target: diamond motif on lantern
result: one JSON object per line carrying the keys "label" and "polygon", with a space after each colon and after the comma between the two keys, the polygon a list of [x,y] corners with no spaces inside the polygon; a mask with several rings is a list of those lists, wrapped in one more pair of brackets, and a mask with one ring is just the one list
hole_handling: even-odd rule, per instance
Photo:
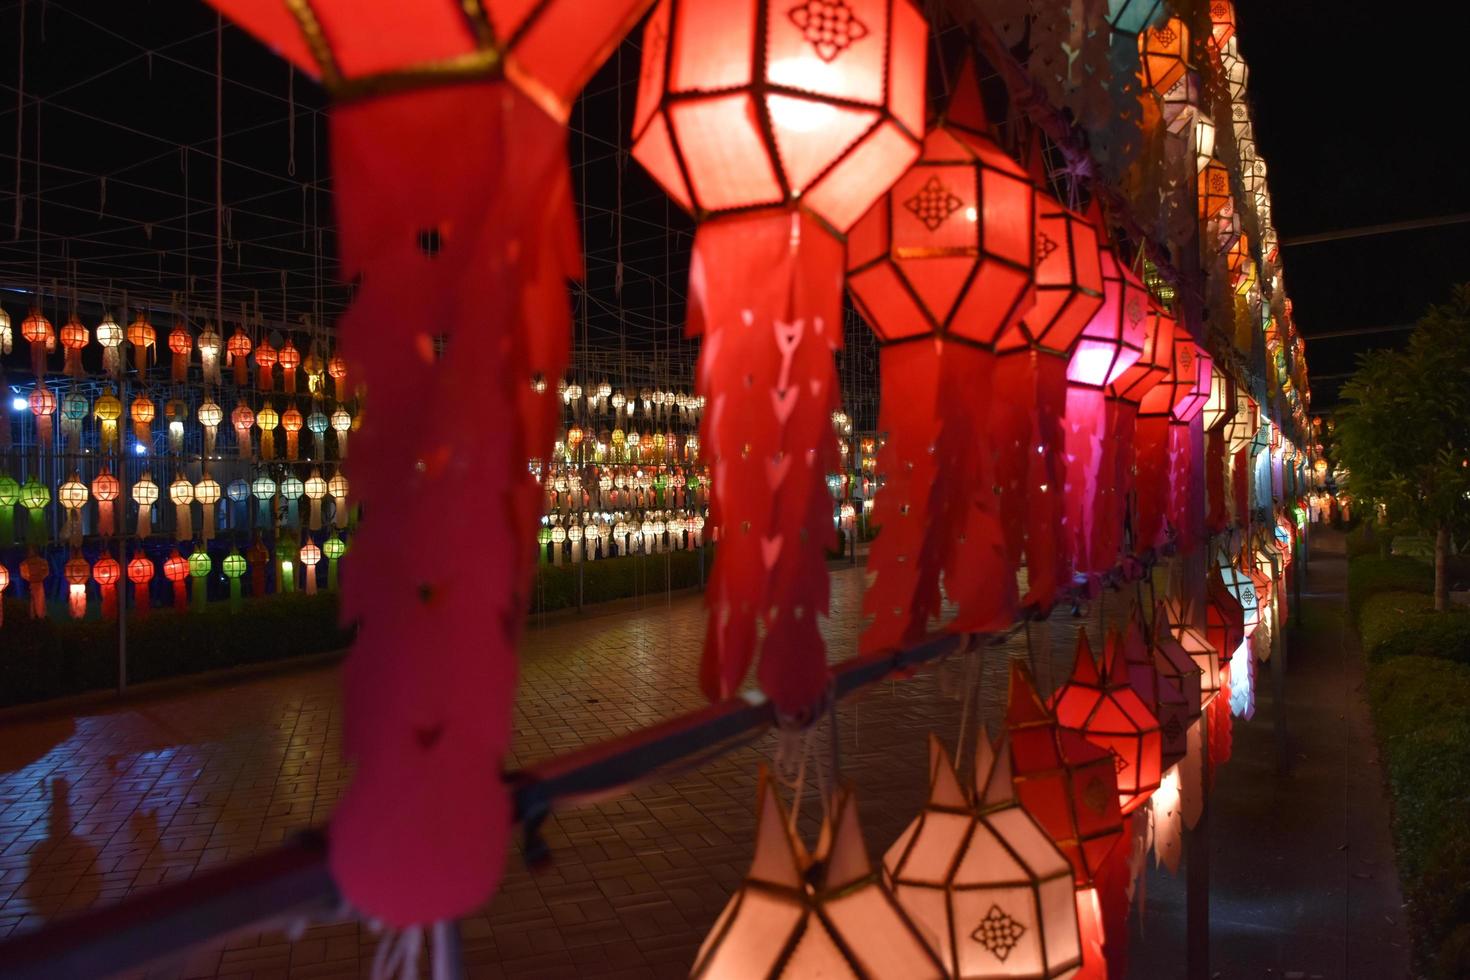
{"label": "diamond motif on lantern", "polygon": [[1038,234],[1036,262],[1039,264],[1044,261],[1058,248],[1058,244],[1044,232]]}
{"label": "diamond motif on lantern", "polygon": [[1005,961],[1026,930],[1024,926],[1017,922],[997,906],[993,904],[986,915],[972,934],[973,938],[996,956],[1001,962]]}
{"label": "diamond motif on lantern", "polygon": [[824,62],[831,62],[854,42],[867,36],[869,32],[867,26],[855,16],[844,0],[808,0],[787,11],[791,21],[802,29],[804,37],[812,44]]}
{"label": "diamond motif on lantern", "polygon": [[905,207],[932,231],[937,230],[953,213],[961,208],[963,202],[946,187],[937,176],[932,176],[915,194],[904,202]]}

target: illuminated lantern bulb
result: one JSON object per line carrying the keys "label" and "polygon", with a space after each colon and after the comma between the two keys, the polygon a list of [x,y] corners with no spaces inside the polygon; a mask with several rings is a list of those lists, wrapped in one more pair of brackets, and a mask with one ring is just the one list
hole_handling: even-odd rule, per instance
{"label": "illuminated lantern bulb", "polygon": [[148,452],[152,452],[152,444],[151,425],[156,415],[156,407],[153,401],[146,394],[140,393],[131,401],[130,414],[134,427],[135,438],[138,444]]}
{"label": "illuminated lantern bulb", "polygon": [[281,426],[286,434],[286,458],[291,461],[297,460],[299,455],[299,434],[304,426],[304,419],[298,408],[293,404],[281,415]]}
{"label": "illuminated lantern bulb", "polygon": [[346,360],[339,355],[333,354],[327,361],[327,372],[334,382],[334,393],[337,399],[344,399],[347,393],[346,389],[347,367]]}
{"label": "illuminated lantern bulb", "polygon": [[1219,217],[1231,201],[1231,187],[1229,173],[1225,166],[1217,159],[1212,157],[1206,161],[1197,178],[1198,216],[1201,221],[1208,221]]}
{"label": "illuminated lantern bulb", "polygon": [[207,393],[205,399],[201,404],[197,412],[197,417],[204,430],[203,450],[205,459],[213,457],[217,433],[217,429],[223,420],[223,410]]}
{"label": "illuminated lantern bulb", "polygon": [[262,460],[270,460],[276,457],[275,451],[274,434],[280,423],[280,415],[275,409],[270,401],[266,400],[256,415],[256,424],[261,432],[261,443],[260,455]]}
{"label": "illuminated lantern bulb", "polygon": [[109,386],[93,405],[93,413],[99,424],[99,440],[102,453],[117,453],[119,446],[118,424],[122,414],[121,402]]}
{"label": "illuminated lantern bulb", "polygon": [[328,589],[333,591],[337,590],[338,562],[345,554],[347,547],[334,529],[322,547],[322,551],[328,561]]}
{"label": "illuminated lantern bulb", "polygon": [[14,509],[20,498],[20,487],[14,478],[0,471],[0,548],[10,547],[14,540]]}
{"label": "illuminated lantern bulb", "polygon": [[193,338],[186,325],[180,322],[171,331],[168,338],[168,345],[172,356],[171,377],[174,382],[182,382],[187,381],[190,356],[192,352],[194,344]]}
{"label": "illuminated lantern bulb", "polygon": [[1106,18],[1108,24],[1117,33],[1131,35],[1139,34],[1156,22],[1165,11],[1161,0],[1108,0]]}
{"label": "illuminated lantern bulb", "polygon": [[332,478],[328,482],[328,491],[333,499],[334,507],[333,522],[335,526],[344,527],[348,525],[349,512],[348,497],[350,486],[348,480],[339,468]]}
{"label": "illuminated lantern bulb", "polygon": [[42,314],[38,308],[32,307],[28,315],[22,322],[21,335],[30,345],[32,371],[37,379],[43,379],[47,371],[46,358],[48,350],[54,346],[55,340],[54,328],[49,320]]}
{"label": "illuminated lantern bulb", "polygon": [[346,459],[348,454],[348,435],[352,426],[352,419],[346,409],[340,406],[333,411],[330,417],[330,424],[336,435],[336,440],[339,459]]}
{"label": "illuminated lantern bulb", "polygon": [[567,529],[567,539],[570,543],[571,558],[574,563],[580,561],[582,557],[582,551],[583,529],[580,524],[572,524]]}
{"label": "illuminated lantern bulb", "polygon": [[255,424],[256,414],[242,398],[238,402],[231,414],[231,422],[236,434],[238,451],[240,459],[247,459],[251,458],[253,451],[251,432]]}
{"label": "illuminated lantern bulb", "polygon": [[49,574],[50,566],[46,559],[36,554],[34,549],[29,549],[27,558],[21,562],[21,576],[27,583],[29,592],[32,618],[41,619],[46,617],[46,606],[44,584]]}
{"label": "illuminated lantern bulb", "polygon": [[185,420],[188,415],[188,406],[181,398],[171,398],[164,404],[164,412],[166,423],[168,450],[172,455],[181,455],[183,451],[184,431]]}
{"label": "illuminated lantern bulb", "polygon": [[[11,318],[7,312],[0,308],[0,355],[12,354],[14,337]],[[8,572],[4,581],[8,584]],[[4,589],[5,585],[0,585],[0,592]]]}
{"label": "illuminated lantern bulb", "polygon": [[207,383],[216,384],[221,383],[220,360],[224,340],[212,324],[207,322],[198,339],[197,345],[199,350],[203,378]]}
{"label": "illuminated lantern bulb", "polygon": [[177,610],[187,610],[188,603],[186,582],[190,575],[190,567],[189,560],[180,553],[176,546],[163,563],[163,573],[165,578],[173,584],[174,605]]}
{"label": "illuminated lantern bulb", "polygon": [[78,388],[74,387],[61,399],[60,416],[64,438],[67,444],[67,451],[77,454],[82,453],[81,436],[82,425],[91,411],[91,405],[85,393]]}
{"label": "illuminated lantern bulb", "polygon": [[201,612],[207,607],[207,578],[213,569],[213,562],[202,542],[198,543],[188,559],[189,576],[194,580],[192,586],[195,610]]}
{"label": "illuminated lantern bulb", "polygon": [[222,487],[206,470],[201,481],[193,488],[195,500],[202,506],[202,540],[206,542],[214,538],[217,505],[223,495]]}
{"label": "illuminated lantern bulb", "polygon": [[693,533],[693,547],[699,548],[702,544],[702,532],[705,525],[705,521],[704,517],[700,515],[696,515],[691,522],[691,526]]}
{"label": "illuminated lantern bulb", "polygon": [[73,547],[80,547],[82,535],[81,509],[85,506],[89,498],[88,486],[82,482],[78,473],[74,471],[68,480],[58,486],[57,501],[65,512],[67,527],[67,538]]}
{"label": "illuminated lantern bulb", "polygon": [[322,478],[318,469],[314,468],[304,484],[304,492],[310,501],[310,530],[320,530],[322,526],[322,502],[328,495],[328,485],[326,480]]}
{"label": "illuminated lantern bulb", "polygon": [[590,523],[584,527],[584,535],[586,542],[586,557],[590,560],[595,559],[598,543],[602,537],[602,531],[596,523]]}
{"label": "illuminated lantern bulb", "polygon": [[296,528],[300,527],[299,516],[299,502],[305,491],[305,483],[292,473],[288,473],[285,478],[280,482],[279,491],[286,501],[287,505],[287,522],[291,527]]}
{"label": "illuminated lantern bulb", "polygon": [[136,531],[138,537],[145,538],[151,534],[151,518],[152,506],[158,501],[160,494],[158,485],[152,480],[149,472],[145,470],[132,488],[131,495],[134,502],[138,507]]}
{"label": "illuminated lantern bulb", "polygon": [[294,393],[296,389],[296,371],[301,366],[302,357],[289,336],[277,354],[277,361],[282,369],[284,390],[289,393]]}
{"label": "illuminated lantern bulb", "polygon": [[899,977],[918,979],[945,977],[944,970],[915,926],[869,861],[851,790],[838,791],[824,820],[819,848],[812,854],[793,833],[785,811],[763,768],[758,789],[755,847],[750,869],[697,953],[691,976],[751,980],[806,977],[860,978]]}
{"label": "illuminated lantern bulb", "polygon": [[322,559],[322,551],[309,537],[299,550],[299,559],[305,567],[303,575],[305,582],[305,590],[308,595],[314,595],[317,591],[317,571],[316,567]]}
{"label": "illuminated lantern bulb", "polygon": [[[8,569],[0,562],[0,627],[3,627],[4,619],[4,592],[10,583],[10,575]],[[7,332],[9,328],[8,315],[4,324],[4,328]],[[6,348],[3,352],[8,353],[10,349]],[[3,310],[0,310],[0,315],[3,315]]]}
{"label": "illuminated lantern bulb", "polygon": [[277,351],[271,344],[268,338],[263,337],[255,349],[255,358],[258,374],[257,387],[263,391],[270,391],[274,388],[273,369],[277,361]]}
{"label": "illuminated lantern bulb", "polygon": [[140,376],[145,375],[148,367],[148,350],[156,345],[156,331],[141,310],[126,330],[126,339],[132,347],[134,356],[134,366]]}
{"label": "illuminated lantern bulb", "polygon": [[232,547],[230,554],[225,557],[221,564],[221,569],[230,584],[230,607],[232,612],[238,611],[241,603],[242,592],[240,579],[244,576],[248,567],[246,560],[239,552],[237,548]]}
{"label": "illuminated lantern bulb", "polygon": [[924,809],[889,849],[884,859],[886,878],[896,898],[944,964],[947,976],[963,978],[1048,978],[1072,976],[1082,961],[1072,870],[1065,856],[1014,798],[1009,745],[1004,738],[996,749],[982,733],[975,761],[976,797],[972,800],[962,787],[947,752],[931,733],[928,801]]}
{"label": "illuminated lantern bulb", "polygon": [[1144,85],[1161,95],[1167,92],[1180,81],[1184,80],[1187,70],[1186,58],[1189,50],[1189,31],[1178,17],[1171,17],[1160,26],[1150,28],[1139,34],[1138,43],[1141,67],[1140,75]]}
{"label": "illuminated lantern bulb", "polygon": [[43,384],[38,385],[30,394],[28,400],[30,410],[35,418],[36,432],[40,450],[43,455],[49,455],[53,440],[57,402],[55,394]]}
{"label": "illuminated lantern bulb", "polygon": [[33,473],[20,488],[19,503],[27,511],[28,525],[27,541],[35,546],[43,546],[47,539],[46,523],[44,511],[51,501],[51,493],[48,487],[38,481]]}
{"label": "illuminated lantern bulb", "polygon": [[64,371],[67,375],[78,378],[85,376],[81,359],[82,351],[89,342],[89,331],[74,314],[60,330],[60,338],[64,351]]}
{"label": "illuminated lantern bulb", "polygon": [[562,545],[568,538],[567,530],[558,524],[551,529],[552,553],[553,565],[561,565]]}
{"label": "illuminated lantern bulb", "polygon": [[96,499],[98,512],[97,531],[100,535],[109,536],[115,533],[114,514],[114,502],[119,498],[121,491],[121,483],[104,463],[99,473],[91,483],[91,495]]}
{"label": "illuminated lantern bulb", "polygon": [[317,407],[313,407],[312,411],[306,418],[306,429],[311,432],[313,439],[313,460],[325,460],[325,434],[330,426],[330,421],[327,415]]}
{"label": "illuminated lantern bulb", "polygon": [[122,575],[122,569],[118,561],[109,552],[104,551],[92,568],[92,577],[99,587],[102,599],[102,616],[106,619],[116,618],[117,610],[116,587]]}
{"label": "illuminated lantern bulb", "polygon": [[319,397],[323,389],[323,379],[325,371],[325,363],[319,354],[317,346],[313,343],[308,352],[302,360],[301,368],[306,377],[309,392]]}
{"label": "illuminated lantern bulb", "polygon": [[104,314],[96,329],[97,343],[102,347],[104,371],[116,377],[120,374],[121,368],[120,346],[123,340],[123,331],[109,312]]}
{"label": "illuminated lantern bulb", "polygon": [[264,526],[270,526],[272,522],[274,501],[278,488],[276,483],[265,470],[261,470],[251,484],[251,492],[257,499],[259,503],[259,525]]}
{"label": "illuminated lantern bulb", "polygon": [[611,395],[609,401],[615,413],[620,412],[624,407],[627,401],[626,395],[621,390]]}
{"label": "illuminated lantern bulb", "polygon": [[128,580],[134,585],[134,605],[139,618],[146,617],[151,607],[150,585],[156,572],[154,563],[140,550],[127,565]]}
{"label": "illuminated lantern bulb", "polygon": [[226,353],[233,371],[235,387],[242,388],[248,384],[248,360],[253,348],[253,344],[249,337],[244,331],[242,326],[238,326],[228,341],[226,347]]}
{"label": "illuminated lantern bulb", "polygon": [[191,512],[195,496],[194,486],[180,471],[169,487],[169,497],[176,509],[176,539],[180,541],[190,540],[193,536]]}

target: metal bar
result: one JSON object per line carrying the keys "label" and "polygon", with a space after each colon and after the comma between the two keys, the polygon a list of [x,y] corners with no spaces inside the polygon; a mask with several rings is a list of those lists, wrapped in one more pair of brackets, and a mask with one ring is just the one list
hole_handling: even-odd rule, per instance
{"label": "metal bar", "polygon": [[178,950],[273,919],[336,906],[339,898],[326,864],[326,838],[319,832],[307,832],[283,847],[140,895],[116,904],[64,918],[39,930],[0,944],[0,976],[8,980],[47,980],[58,977],[102,977],[135,968]]}
{"label": "metal bar", "polygon": [[1470,222],[1470,212],[1380,224],[1280,239],[1279,244],[1284,247],[1305,245],[1440,227]]}

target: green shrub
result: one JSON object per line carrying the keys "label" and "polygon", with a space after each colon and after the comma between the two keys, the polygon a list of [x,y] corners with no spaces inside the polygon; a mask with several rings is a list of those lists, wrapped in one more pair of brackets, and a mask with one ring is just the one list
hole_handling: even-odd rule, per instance
{"label": "green shrub", "polygon": [[1439,959],[1436,976],[1459,976],[1453,964],[1467,955],[1467,929],[1470,924],[1470,667],[1436,658],[1405,656],[1372,667],[1369,672],[1368,695],[1394,801],[1394,832],[1399,869],[1410,911],[1417,958],[1423,970]]}
{"label": "green shrub", "polygon": [[1365,653],[1375,662],[1406,656],[1434,657],[1470,664],[1470,610],[1458,607],[1442,613],[1434,612],[1432,595],[1414,592],[1382,592],[1368,598],[1359,612],[1359,628]]}
{"label": "green shrub", "polygon": [[1371,596],[1385,592],[1408,592],[1432,594],[1434,573],[1432,566],[1419,560],[1401,556],[1378,557],[1364,556],[1352,560],[1349,564],[1347,591],[1349,609],[1355,620],[1360,616],[1363,605]]}
{"label": "green shrub", "polygon": [[[227,603],[211,603],[203,612],[154,609],[142,618],[130,611],[127,623],[128,679],[132,683],[342,649],[351,644],[353,632],[338,625],[338,595],[329,592],[311,596],[299,593],[244,600],[239,613],[232,613]],[[77,621],[61,618],[30,619],[26,602],[6,602],[4,627],[0,627],[0,707],[116,687],[118,660],[118,627],[115,621]]]}
{"label": "green shrub", "polygon": [[1365,521],[1345,534],[1347,557],[1352,559],[1367,555],[1376,556],[1389,554],[1395,533],[1393,529],[1379,525],[1375,522]]}
{"label": "green shrub", "polygon": [[[699,551],[678,550],[654,555],[639,555],[557,565],[546,562],[539,563],[532,585],[530,611],[536,613],[576,607],[578,603],[578,578],[580,569],[583,603],[588,604],[696,587],[701,584]],[[703,577],[707,578],[712,568],[713,548],[706,548]]]}

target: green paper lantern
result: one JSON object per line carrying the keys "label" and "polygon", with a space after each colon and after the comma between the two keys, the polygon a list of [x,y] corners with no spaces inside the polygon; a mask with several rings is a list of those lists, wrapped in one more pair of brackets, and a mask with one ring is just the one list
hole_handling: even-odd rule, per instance
{"label": "green paper lantern", "polygon": [[207,577],[211,572],[213,564],[212,559],[200,544],[189,557],[189,572],[194,581],[192,586],[193,590],[194,604],[196,611],[202,611],[207,603]]}
{"label": "green paper lantern", "polygon": [[335,591],[337,587],[337,564],[339,559],[343,557],[347,548],[346,544],[337,534],[335,529],[322,547],[322,551],[328,560],[328,589]]}
{"label": "green paper lantern", "polygon": [[241,579],[246,572],[248,567],[246,560],[239,552],[237,548],[232,548],[231,552],[223,559],[221,567],[224,575],[230,580],[230,605],[231,611],[238,611],[241,601]]}
{"label": "green paper lantern", "polygon": [[44,521],[44,508],[51,502],[51,494],[49,488],[39,482],[34,475],[20,488],[18,503],[28,511],[27,543],[38,546],[44,545],[47,537]]}
{"label": "green paper lantern", "polygon": [[14,508],[20,497],[20,486],[13,478],[7,475],[0,475],[0,547],[8,546],[14,542]]}

